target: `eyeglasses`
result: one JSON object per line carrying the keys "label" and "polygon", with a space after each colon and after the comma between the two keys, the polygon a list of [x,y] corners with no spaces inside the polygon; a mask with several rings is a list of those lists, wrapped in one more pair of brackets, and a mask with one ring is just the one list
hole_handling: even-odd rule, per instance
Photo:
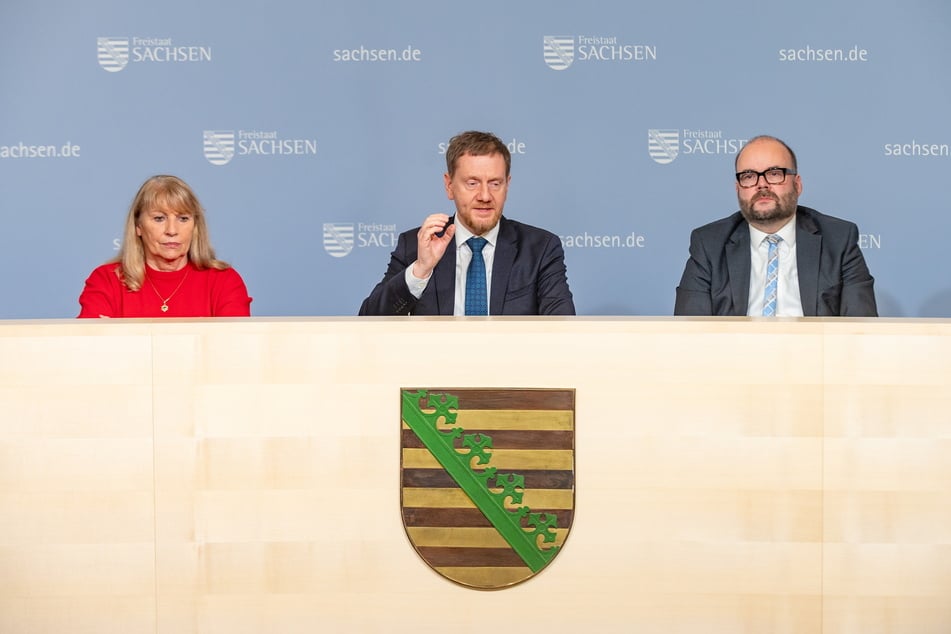
{"label": "eyeglasses", "polygon": [[736,173],[736,179],[740,186],[744,188],[750,188],[756,186],[759,182],[760,176],[764,177],[767,184],[774,185],[782,184],[785,181],[786,175],[796,175],[797,171],[793,169],[777,167],[773,167],[763,171],[759,172],[752,170],[748,170]]}

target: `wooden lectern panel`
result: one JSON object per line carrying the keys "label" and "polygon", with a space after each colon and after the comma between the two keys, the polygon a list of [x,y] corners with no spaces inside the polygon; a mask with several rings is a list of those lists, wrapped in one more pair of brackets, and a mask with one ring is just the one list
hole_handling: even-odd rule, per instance
{"label": "wooden lectern panel", "polygon": [[871,344],[856,335],[848,325],[829,326],[826,338],[826,374],[830,393],[827,399],[824,468],[824,620],[827,631],[940,634],[951,631],[951,373],[951,342],[944,323],[922,321],[913,329],[894,330],[884,325]]}
{"label": "wooden lectern panel", "polygon": [[[26,632],[481,632],[497,627],[558,632],[937,634],[951,629],[951,323],[921,320],[573,319],[326,319],[0,323],[0,632]],[[407,540],[400,513],[400,388],[411,386],[575,388],[575,517],[561,553],[537,576],[508,590],[479,591],[453,584],[427,567]],[[460,353],[474,348],[483,353],[463,362]]]}
{"label": "wooden lectern panel", "polygon": [[6,634],[24,632],[155,632],[155,558],[151,335],[149,325],[114,324],[109,330],[83,328],[74,322],[69,325],[0,326],[0,630]]}

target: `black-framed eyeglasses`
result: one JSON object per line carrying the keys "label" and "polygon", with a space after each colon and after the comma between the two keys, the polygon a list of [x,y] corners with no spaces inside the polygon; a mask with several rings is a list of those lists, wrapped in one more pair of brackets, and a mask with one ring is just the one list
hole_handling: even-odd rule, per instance
{"label": "black-framed eyeglasses", "polygon": [[748,188],[756,186],[759,182],[759,178],[763,177],[768,185],[777,185],[781,184],[785,181],[786,175],[796,175],[797,171],[793,169],[778,167],[772,167],[760,172],[752,170],[748,170],[736,173],[736,177],[737,181],[741,187]]}

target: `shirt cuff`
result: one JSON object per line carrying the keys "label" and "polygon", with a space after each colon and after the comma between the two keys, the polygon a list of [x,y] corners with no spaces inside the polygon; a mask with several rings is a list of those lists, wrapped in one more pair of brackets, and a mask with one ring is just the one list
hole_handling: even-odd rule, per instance
{"label": "shirt cuff", "polygon": [[426,288],[431,277],[431,275],[424,279],[418,278],[412,273],[415,262],[406,268],[404,276],[405,281],[410,292],[416,299],[419,299]]}

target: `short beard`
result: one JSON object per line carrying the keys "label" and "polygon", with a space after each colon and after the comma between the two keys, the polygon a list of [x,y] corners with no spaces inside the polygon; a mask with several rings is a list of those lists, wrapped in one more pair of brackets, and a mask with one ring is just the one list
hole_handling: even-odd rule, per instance
{"label": "short beard", "polygon": [[780,196],[773,194],[768,197],[777,203],[772,209],[759,211],[754,209],[754,203],[763,195],[758,195],[748,201],[739,200],[741,213],[748,223],[754,224],[769,224],[783,220],[787,220],[793,216],[797,208],[798,196],[794,191]]}
{"label": "short beard", "polygon": [[463,224],[476,236],[481,236],[493,229],[497,225],[501,217],[501,213],[495,221],[478,219],[471,215],[460,213],[457,209],[457,214],[461,219]]}

